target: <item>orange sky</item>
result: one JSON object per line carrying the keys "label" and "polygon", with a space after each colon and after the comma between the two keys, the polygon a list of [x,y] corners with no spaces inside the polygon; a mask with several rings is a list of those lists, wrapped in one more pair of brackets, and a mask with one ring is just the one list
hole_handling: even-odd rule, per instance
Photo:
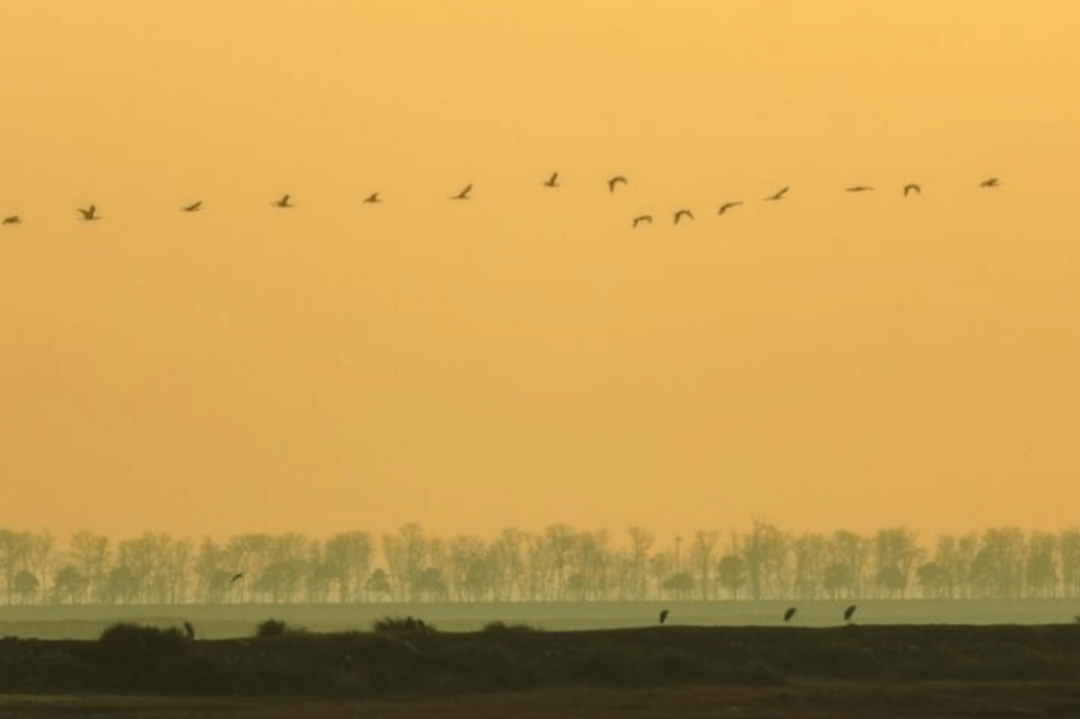
{"label": "orange sky", "polygon": [[[1075,523],[1080,407],[1080,217],[1075,209],[1080,148],[1080,6],[1073,2],[647,1],[454,2],[38,0],[4,6],[0,215],[20,214],[22,226],[0,228],[0,526],[108,533],[385,530],[414,519],[438,534],[565,522],[587,529],[643,524],[661,533],[744,526],[758,516],[792,529],[910,525],[926,532],[1004,524],[1053,528]],[[74,207],[96,202],[102,221],[78,223]],[[630,231],[628,221],[643,211],[658,215],[654,227]],[[671,211],[692,207],[698,220],[673,228]],[[624,172],[630,184],[610,196],[604,178]],[[923,196],[904,201],[899,190],[909,180],[923,184]],[[268,204],[289,191],[298,207],[283,213]],[[446,199],[469,181],[476,185],[469,203]],[[748,201],[721,219],[715,209],[728,198]],[[176,207],[201,197],[206,211],[188,216]],[[539,184],[556,169],[564,186],[552,191]],[[861,182],[878,191],[851,196],[840,189]],[[996,191],[975,187],[990,174],[1003,179]],[[358,203],[375,189],[386,198],[378,207]],[[790,183],[782,203],[758,200]]]}

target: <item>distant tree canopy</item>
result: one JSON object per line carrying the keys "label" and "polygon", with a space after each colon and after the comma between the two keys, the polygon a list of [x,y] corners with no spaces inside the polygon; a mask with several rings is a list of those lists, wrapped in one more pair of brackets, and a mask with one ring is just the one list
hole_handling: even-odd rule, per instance
{"label": "distant tree canopy", "polygon": [[49,531],[21,532],[0,528],[0,604],[117,604],[347,602],[615,601],[683,599],[734,600],[905,598],[1080,598],[1080,528],[1048,532],[1002,527],[962,535],[944,534],[924,543],[910,528],[894,527],[863,535],[848,531],[792,534],[761,520],[747,530],[724,535],[714,530],[700,530],[660,544],[652,531],[631,526],[620,541],[606,531],[589,531],[558,524],[536,533],[510,528],[491,538],[465,534],[447,538],[430,536],[415,522],[377,538],[365,531],[351,531],[320,539],[296,534],[241,534],[222,542],[152,533],[119,541],[89,532],[76,533],[61,547]]}

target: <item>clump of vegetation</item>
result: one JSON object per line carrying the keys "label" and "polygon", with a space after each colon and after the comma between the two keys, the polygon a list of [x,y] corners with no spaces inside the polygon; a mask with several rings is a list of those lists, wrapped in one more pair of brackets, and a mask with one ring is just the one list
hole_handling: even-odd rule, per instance
{"label": "clump of vegetation", "polygon": [[285,621],[269,619],[257,625],[255,635],[261,638],[280,636],[284,635],[290,631]]}
{"label": "clump of vegetation", "polygon": [[98,647],[109,654],[118,655],[151,655],[159,657],[183,655],[188,641],[176,627],[165,629],[128,623],[119,623],[110,626],[102,634],[98,641]]}
{"label": "clump of vegetation", "polygon": [[397,631],[420,632],[435,632],[435,627],[421,619],[414,619],[411,615],[403,619],[388,616],[376,621],[373,626],[375,632],[393,632]]}
{"label": "clump of vegetation", "polygon": [[516,632],[536,632],[540,631],[539,629],[524,623],[508,624],[497,620],[489,623],[484,626],[481,631],[487,633]]}

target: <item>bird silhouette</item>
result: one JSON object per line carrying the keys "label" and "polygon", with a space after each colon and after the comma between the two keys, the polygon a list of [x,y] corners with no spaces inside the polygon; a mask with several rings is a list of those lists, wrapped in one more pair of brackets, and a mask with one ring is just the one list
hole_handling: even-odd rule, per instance
{"label": "bird silhouette", "polygon": [[619,175],[608,179],[607,183],[609,188],[609,192],[614,192],[616,187],[619,183],[626,184],[628,183],[627,179],[623,176]]}
{"label": "bird silhouette", "polygon": [[640,215],[642,216],[635,217],[632,224],[632,228],[636,228],[639,223],[643,222],[652,223],[652,219],[651,215]]}
{"label": "bird silhouette", "polygon": [[244,572],[241,572],[237,573],[231,578],[230,583],[233,583],[240,579],[244,576]]}
{"label": "bird silhouette", "polygon": [[550,188],[556,188],[560,186],[557,182],[558,172],[553,172],[549,179],[542,184]]}
{"label": "bird silhouette", "polygon": [[280,208],[290,208],[295,206],[290,203],[291,194],[284,194],[281,199],[273,203],[274,206]]}
{"label": "bird silhouette", "polygon": [[921,189],[920,185],[914,183],[910,183],[905,185],[903,191],[904,197],[907,197],[909,193],[913,191],[917,194],[921,194]]}
{"label": "bird silhouette", "polygon": [[193,627],[190,622],[185,621],[183,624],[186,633],[189,640],[193,640],[195,637],[195,632]]}
{"label": "bird silhouette", "polygon": [[850,605],[845,611],[843,616],[845,621],[849,621],[856,610],[856,605]]}
{"label": "bird silhouette", "polygon": [[362,201],[365,203],[380,203],[381,199],[378,196],[378,192],[373,192]]}
{"label": "bird silhouette", "polygon": [[461,192],[451,198],[457,200],[463,200],[470,199],[469,194],[474,186],[471,183],[461,190]]}
{"label": "bird silhouette", "polygon": [[730,201],[732,202],[727,202],[720,206],[718,213],[720,215],[724,214],[728,210],[740,205],[743,204],[742,201]]}
{"label": "bird silhouette", "polygon": [[980,183],[980,187],[985,188],[995,188],[999,186],[999,179],[996,177],[992,177],[987,179]]}
{"label": "bird silhouette", "polygon": [[96,205],[92,205],[87,209],[77,208],[77,211],[82,214],[82,219],[87,221],[91,221],[96,220],[101,218],[96,216]]}
{"label": "bird silhouette", "polygon": [[663,625],[669,613],[669,609],[663,609],[659,615],[659,624]]}
{"label": "bird silhouette", "polygon": [[767,201],[777,201],[783,198],[788,191],[789,191],[790,187],[784,187],[772,195],[764,199]]}
{"label": "bird silhouette", "polygon": [[682,217],[687,217],[691,220],[695,219],[694,218],[692,212],[688,209],[681,209],[674,213],[674,217],[673,224],[677,225]]}
{"label": "bird silhouette", "polygon": [[787,609],[783,616],[784,622],[787,622],[793,617],[797,610],[796,607],[791,607]]}
{"label": "bird silhouette", "polygon": [[4,225],[11,225],[20,224],[21,220],[19,216],[13,215],[4,218],[0,223]]}
{"label": "bird silhouette", "polygon": [[846,188],[845,187],[845,191],[853,193],[863,192],[868,191],[872,191],[875,189],[868,186],[858,185]]}
{"label": "bird silhouette", "polygon": [[200,200],[188,205],[181,208],[183,212],[194,212],[199,211],[203,202]]}

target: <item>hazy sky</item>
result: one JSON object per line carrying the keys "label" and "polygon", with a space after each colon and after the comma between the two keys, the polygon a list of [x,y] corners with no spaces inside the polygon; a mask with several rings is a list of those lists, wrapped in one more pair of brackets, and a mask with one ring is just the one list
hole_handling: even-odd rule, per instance
{"label": "hazy sky", "polygon": [[[1080,467],[1080,212],[1080,53],[1076,46],[1077,2],[843,1],[419,0],[381,3],[346,0],[40,0],[5,3],[0,110],[0,215],[20,214],[24,224],[0,229],[0,526],[114,533],[384,530],[414,519],[439,534],[567,522],[586,529],[644,524],[662,533],[744,526],[757,516],[794,529],[910,525],[928,532],[1006,524],[1054,528],[1077,522],[1076,481]],[[78,222],[76,206],[97,203],[101,222]],[[630,231],[630,219],[643,211],[658,216],[653,227]],[[697,221],[672,227],[671,212],[689,206]],[[612,196],[603,181],[617,172],[631,181]],[[470,181],[476,185],[470,202],[446,199]],[[285,191],[298,205],[287,212],[269,207]],[[729,198],[748,202],[721,218],[715,209]],[[759,201],[786,184],[793,188],[781,203]],[[205,212],[187,215],[176,208],[201,197]],[[921,182],[922,197],[902,199],[904,183]],[[879,189],[854,196],[841,189],[860,182]],[[998,190],[976,188],[989,175],[1002,178]],[[561,189],[540,184],[558,169]],[[360,205],[376,189],[385,203]]]}

